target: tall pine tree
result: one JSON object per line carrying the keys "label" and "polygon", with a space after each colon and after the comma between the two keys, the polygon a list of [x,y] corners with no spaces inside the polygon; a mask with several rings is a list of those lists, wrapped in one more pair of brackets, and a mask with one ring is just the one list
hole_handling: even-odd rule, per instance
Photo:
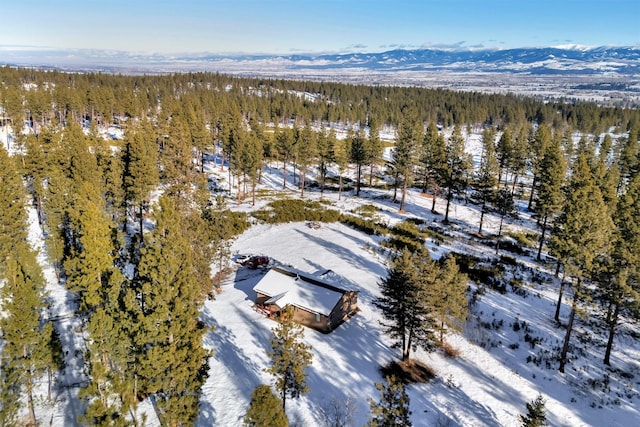
{"label": "tall pine tree", "polygon": [[430,312],[427,299],[428,287],[436,282],[437,272],[435,264],[425,249],[418,254],[413,254],[407,250],[403,250],[400,254],[393,259],[388,269],[388,276],[380,282],[382,296],[374,301],[374,305],[380,309],[385,320],[382,324],[385,331],[394,342],[393,347],[401,349],[402,361],[408,360],[413,349],[420,347],[428,351],[433,350],[435,323]]}
{"label": "tall pine tree", "polygon": [[545,240],[546,231],[548,230],[549,223],[561,209],[564,196],[562,189],[566,173],[566,167],[559,139],[554,139],[547,148],[540,163],[539,172],[539,185],[536,197],[536,201],[534,209],[538,216],[541,228],[541,232],[537,255],[537,259],[541,261],[541,254]]}
{"label": "tall pine tree", "polygon": [[356,130],[350,129],[348,137],[350,144],[350,161],[356,165],[356,196],[360,195],[362,172],[362,168],[367,160],[366,137],[361,126]]}
{"label": "tall pine tree", "polygon": [[473,186],[476,192],[475,196],[479,201],[481,205],[480,210],[480,216],[478,234],[482,234],[483,223],[485,214],[488,212],[489,205],[494,198],[496,188],[498,184],[499,166],[495,152],[495,129],[488,128],[483,131],[482,138],[482,145],[483,147],[480,165],[474,177]]}
{"label": "tall pine tree", "polygon": [[306,380],[307,375],[305,371],[312,363],[311,347],[303,342],[304,334],[303,327],[294,321],[294,308],[289,306],[282,314],[278,326],[272,329],[271,348],[267,353],[271,360],[271,366],[265,370],[275,377],[275,389],[280,395],[283,411],[286,407],[286,398],[298,398],[302,395],[306,394],[309,390]]}
{"label": "tall pine tree", "polygon": [[150,192],[159,182],[158,157],[158,148],[156,144],[153,131],[149,122],[145,121],[127,130],[126,140],[123,155],[123,167],[122,186],[124,190],[125,216],[125,227],[129,217],[137,217],[139,228],[138,232],[140,244],[143,240],[143,218],[149,207]]}
{"label": "tall pine tree", "polygon": [[47,367],[53,363],[49,343],[54,335],[52,324],[41,320],[45,306],[45,286],[41,269],[27,241],[27,227],[25,206],[26,192],[22,184],[15,165],[4,149],[0,147],[0,201],[4,203],[0,219],[0,281],[2,285],[0,291],[0,307],[3,314],[0,320],[3,344],[0,362],[0,420],[11,424],[23,402],[20,398],[20,392],[25,394],[30,424],[37,424],[34,403],[37,383],[47,371]]}
{"label": "tall pine tree", "polygon": [[393,376],[385,378],[385,384],[379,383],[375,384],[380,393],[380,398],[378,402],[369,399],[371,413],[372,417],[367,424],[368,427],[386,427],[390,426],[399,427],[411,427],[412,425],[410,418],[412,412],[410,410],[410,400],[403,383]]}
{"label": "tall pine tree", "polygon": [[135,276],[133,285],[126,298],[126,304],[132,324],[133,344],[135,351],[135,370],[139,385],[137,394],[143,396],[152,394],[156,397],[163,421],[166,425],[176,426],[193,423],[197,415],[200,390],[206,376],[206,361],[207,353],[202,346],[202,339],[205,331],[198,321],[199,309],[197,294],[197,285],[193,277],[190,249],[182,231],[180,216],[173,200],[168,196],[162,196],[154,209],[155,229],[147,235]]}
{"label": "tall pine tree", "polygon": [[454,194],[465,189],[467,185],[467,175],[471,167],[471,162],[469,156],[465,151],[465,142],[459,126],[456,126],[448,141],[446,148],[446,154],[447,164],[446,173],[444,181],[444,185],[447,189],[447,202],[444,221],[446,224],[449,220],[449,215],[450,205]]}
{"label": "tall pine tree", "polygon": [[454,257],[450,256],[446,256],[441,260],[437,266],[438,275],[434,283],[427,288],[427,299],[431,314],[435,322],[435,327],[439,335],[439,340],[441,347],[444,343],[444,335],[448,330],[461,331],[468,314],[468,301],[466,295],[468,284],[467,276],[461,273]]}
{"label": "tall pine tree", "polygon": [[399,207],[399,211],[403,213],[407,189],[413,178],[415,168],[417,161],[418,148],[423,139],[423,128],[422,123],[418,120],[418,116],[416,110],[405,108],[402,112],[401,120],[398,126],[395,144],[393,151],[393,158],[396,175],[402,177],[402,193]]}
{"label": "tall pine tree", "polygon": [[447,172],[447,158],[446,143],[444,137],[439,134],[436,124],[432,122],[428,125],[423,142],[421,158],[420,160],[424,169],[424,175],[423,193],[426,192],[427,187],[431,185],[432,191],[432,203],[431,212],[436,213],[435,207],[438,195],[441,186],[446,182]]}
{"label": "tall pine tree", "polygon": [[566,201],[564,208],[557,221],[552,245],[554,252],[558,257],[564,267],[566,274],[574,279],[574,295],[572,301],[571,310],[560,358],[560,372],[564,372],[573,324],[580,304],[587,296],[583,281],[593,273],[596,260],[606,255],[610,246],[613,223],[603,200],[600,190],[596,184],[585,154],[581,153],[574,164]]}
{"label": "tall pine tree", "polygon": [[611,257],[612,264],[609,276],[603,291],[603,302],[607,307],[606,321],[608,326],[608,338],[604,358],[604,363],[610,366],[614,337],[622,314],[630,311],[636,306],[635,312],[637,317],[637,306],[640,302],[640,175],[635,175],[630,182],[626,193],[622,195],[613,218],[616,227],[614,235],[614,246]]}
{"label": "tall pine tree", "polygon": [[251,396],[251,401],[244,418],[244,424],[249,427],[288,427],[289,423],[280,400],[273,392],[270,386],[262,384],[254,389]]}

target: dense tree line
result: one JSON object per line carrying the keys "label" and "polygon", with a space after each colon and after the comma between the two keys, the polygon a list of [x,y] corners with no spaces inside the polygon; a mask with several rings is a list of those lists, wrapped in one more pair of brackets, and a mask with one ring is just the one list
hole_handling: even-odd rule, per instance
{"label": "dense tree line", "polygon": [[[144,119],[127,121],[123,140],[109,142],[99,135],[95,121],[83,129],[69,110],[63,122],[39,122],[36,133],[16,134],[12,147],[20,150],[9,157],[4,147],[0,148],[0,194],[3,203],[0,244],[3,319],[1,327],[3,340],[0,414],[4,425],[14,425],[24,395],[31,424],[36,426],[34,385],[47,375],[50,383],[57,380],[62,358],[57,332],[48,318],[42,273],[27,239],[26,208],[31,198],[47,240],[47,255],[61,284],[77,298],[76,317],[81,320],[86,347],[81,350],[88,381],[78,395],[86,402],[86,410],[77,421],[85,425],[138,425],[135,415],[138,402],[151,396],[157,404],[163,425],[190,425],[198,414],[199,390],[207,374],[207,353],[201,345],[206,328],[198,319],[203,299],[216,294],[209,264],[215,253],[230,256],[221,250],[238,230],[231,230],[237,220],[209,198],[203,179],[191,167],[192,144],[199,144],[185,133],[173,133]],[[152,192],[161,189],[164,195],[152,202]]]}
{"label": "dense tree line", "polygon": [[[130,76],[96,73],[80,74],[1,67],[0,72],[0,102],[7,116],[17,123],[28,119],[36,128],[55,121],[88,119],[103,124],[112,123],[114,118],[155,116],[160,108],[167,119],[179,109],[185,109],[185,118],[193,124],[216,123],[216,130],[227,132],[225,126],[233,116],[266,123],[287,123],[291,120],[306,122],[397,126],[403,119],[403,108],[408,107],[417,111],[419,120],[425,123],[434,122],[446,127],[454,125],[481,124],[493,126],[518,128],[527,123],[546,124],[555,129],[579,130],[586,133],[600,133],[614,126],[624,131],[640,122],[638,110],[599,106],[593,103],[577,102],[546,102],[514,95],[495,95],[411,87],[371,86],[324,82],[315,82],[257,78],[242,78],[210,73]],[[191,128],[191,138],[195,141],[205,140],[206,128],[200,125],[199,131]]]}

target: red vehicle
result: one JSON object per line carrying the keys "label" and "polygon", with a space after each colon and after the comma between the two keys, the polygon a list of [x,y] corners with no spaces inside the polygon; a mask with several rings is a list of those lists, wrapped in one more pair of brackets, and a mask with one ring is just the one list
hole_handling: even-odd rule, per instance
{"label": "red vehicle", "polygon": [[265,256],[251,256],[245,261],[241,264],[249,268],[255,269],[260,266],[268,265],[269,263],[269,257]]}

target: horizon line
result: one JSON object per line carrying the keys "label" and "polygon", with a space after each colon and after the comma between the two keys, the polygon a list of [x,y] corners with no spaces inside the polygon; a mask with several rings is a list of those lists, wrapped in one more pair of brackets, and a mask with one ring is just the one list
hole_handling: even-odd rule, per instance
{"label": "horizon line", "polygon": [[395,46],[388,46],[384,49],[379,50],[375,49],[369,50],[364,49],[342,50],[308,51],[299,50],[288,52],[260,52],[238,51],[196,51],[166,52],[135,50],[126,50],[114,48],[88,48],[62,47],[31,45],[0,45],[0,52],[6,52],[25,53],[29,52],[38,53],[91,53],[116,54],[134,56],[138,55],[169,58],[179,56],[188,56],[192,57],[207,56],[237,57],[244,56],[290,56],[299,55],[314,56],[360,54],[376,54],[394,51],[411,51],[428,50],[452,52],[497,51],[504,51],[524,49],[544,49],[548,48],[564,50],[594,50],[600,48],[619,49],[640,49],[640,45],[615,45],[611,44],[593,45],[585,45],[577,43],[569,43],[553,45],[510,47],[503,47],[467,46],[458,43],[449,45],[441,44],[424,45],[417,47]]}

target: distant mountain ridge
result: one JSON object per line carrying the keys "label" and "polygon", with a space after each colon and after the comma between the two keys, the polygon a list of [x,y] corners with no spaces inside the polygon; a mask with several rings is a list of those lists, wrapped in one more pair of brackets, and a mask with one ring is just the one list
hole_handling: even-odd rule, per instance
{"label": "distant mountain ridge", "polygon": [[419,49],[409,50],[399,49],[376,53],[323,54],[319,55],[248,55],[236,56],[214,55],[177,57],[176,59],[184,62],[197,61],[223,62],[232,61],[247,63],[255,61],[261,63],[278,63],[290,69],[331,69],[360,68],[379,71],[410,70],[432,71],[443,70],[465,72],[503,72],[541,74],[571,74],[614,73],[626,75],[640,74],[640,47],[611,47],[577,48],[544,47],[546,48],[524,48],[497,50],[463,50]]}
{"label": "distant mountain ridge", "polygon": [[92,68],[133,68],[152,71],[156,67],[178,71],[206,70],[221,71],[245,69],[249,72],[266,68],[270,71],[320,70],[341,72],[341,70],[356,69],[384,72],[403,71],[443,71],[454,72],[552,74],[564,75],[579,74],[588,74],[640,75],[640,47],[555,47],[467,50],[425,49],[399,49],[376,53],[312,54],[279,55],[259,54],[188,54],[180,55],[144,54],[115,51],[82,49],[66,50],[9,48],[0,46],[0,62],[9,65],[66,68],[77,66]]}

